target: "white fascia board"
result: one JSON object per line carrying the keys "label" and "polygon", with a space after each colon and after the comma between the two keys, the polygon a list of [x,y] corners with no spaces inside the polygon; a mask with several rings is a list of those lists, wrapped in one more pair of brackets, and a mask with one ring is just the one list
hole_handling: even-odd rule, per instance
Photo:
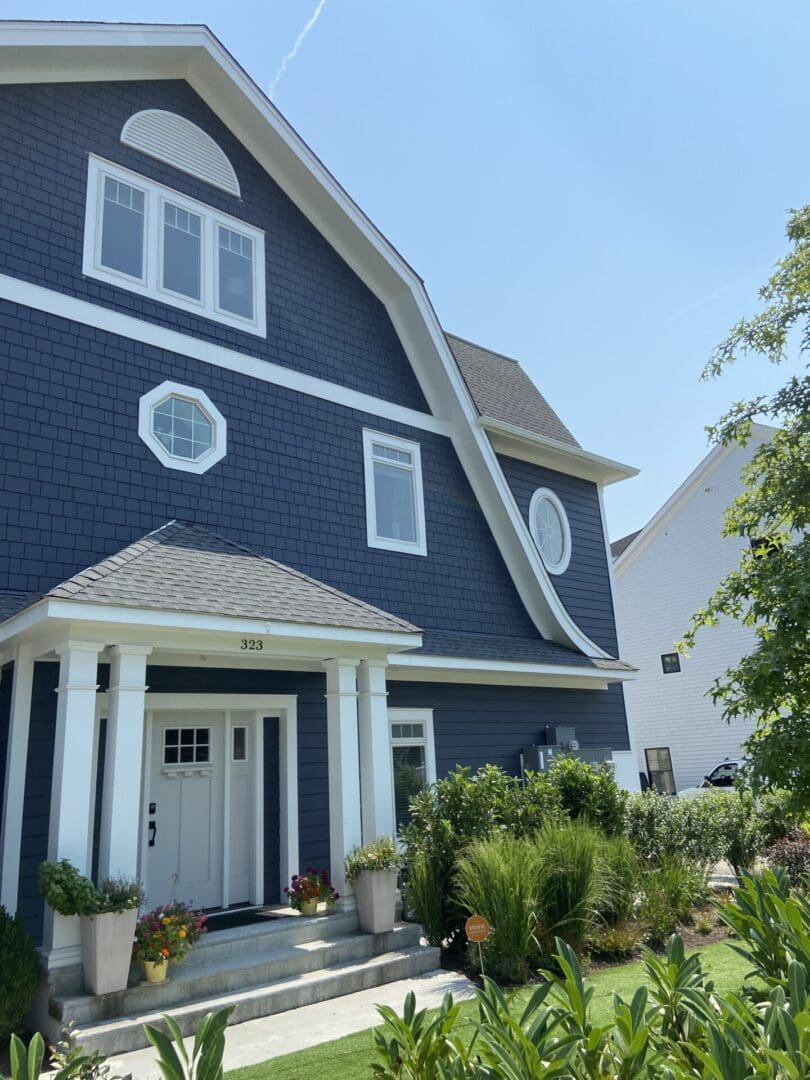
{"label": "white fascia board", "polygon": [[34,607],[7,621],[0,629],[0,642],[16,636],[47,620],[123,628],[237,635],[303,642],[312,641],[327,642],[334,648],[370,645],[394,651],[419,648],[422,640],[419,632],[362,630],[318,625],[286,623],[259,619],[124,607],[50,598],[46,598]]}
{"label": "white fascia board", "polygon": [[[362,212],[251,79],[206,28],[96,24],[47,24],[13,23],[0,28],[0,79],[17,82],[20,67],[28,68],[25,82],[145,77],[144,67],[163,65],[163,77],[185,78],[387,308],[434,416],[450,421],[455,448],[530,617],[544,636],[592,656],[608,656],[575,623],[555,592],[498,464],[489,439],[479,425],[476,410],[420,278]],[[14,55],[23,52],[22,66]],[[103,73],[114,65],[115,75]]]}
{"label": "white fascia board", "polygon": [[398,656],[391,662],[400,667],[467,671],[516,672],[537,675],[547,675],[565,677],[575,676],[582,679],[602,681],[627,681],[635,678],[635,672],[618,669],[590,668],[574,665],[533,663],[521,661],[497,660],[463,657],[433,656],[421,653],[407,654]]}
{"label": "white fascia board", "polygon": [[473,659],[466,658],[404,654],[390,657],[387,678],[394,681],[436,682],[462,684],[491,685],[544,686],[572,689],[606,690],[611,683],[624,682],[634,678],[636,673],[627,671],[609,671],[571,666]]}
{"label": "white fascia board", "polygon": [[612,484],[638,475],[638,469],[604,457],[487,416],[482,416],[478,423],[489,433],[494,449],[499,453],[604,485]]}
{"label": "white fascia board", "polygon": [[[739,444],[735,442],[727,445],[716,444],[643,528],[613,564],[614,575],[618,578],[679,511],[719,466]],[[770,441],[778,429],[769,425],[754,423],[751,426],[751,440]]]}

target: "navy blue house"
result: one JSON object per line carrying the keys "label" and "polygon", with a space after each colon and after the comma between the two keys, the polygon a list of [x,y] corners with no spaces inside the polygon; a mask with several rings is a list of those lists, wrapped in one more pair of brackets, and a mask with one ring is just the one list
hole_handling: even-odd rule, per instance
{"label": "navy blue house", "polygon": [[523,747],[545,741],[547,727],[572,726],[582,747],[610,747],[620,780],[633,787],[634,769],[621,685],[631,672],[618,656],[601,489],[634,471],[581,448],[516,362],[442,332],[421,282],[206,28],[17,23],[0,25],[0,347],[1,383],[0,584],[0,902],[20,914],[51,968],[75,962],[77,941],[69,920],[45,919],[35,873],[43,858],[68,858],[88,874],[138,874],[154,904],[178,897],[211,909],[278,903],[291,875],[308,864],[328,865],[343,892],[343,856],[361,841],[397,830],[412,792],[461,763],[476,767],[492,761],[517,774]]}

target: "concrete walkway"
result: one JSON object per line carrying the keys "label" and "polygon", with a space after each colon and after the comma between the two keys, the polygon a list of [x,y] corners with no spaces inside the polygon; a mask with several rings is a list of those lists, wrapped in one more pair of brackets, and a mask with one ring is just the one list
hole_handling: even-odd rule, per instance
{"label": "concrete walkway", "polygon": [[[463,975],[438,969],[410,980],[396,982],[229,1027],[226,1033],[224,1067],[226,1071],[250,1065],[316,1045],[377,1025],[380,1019],[375,1007],[379,1004],[391,1006],[401,1013],[403,1002],[409,990],[414,990],[418,1008],[437,1007],[448,990],[459,1000],[473,997],[472,985]],[[162,1080],[155,1051],[152,1047],[111,1058],[109,1062],[113,1073],[125,1076],[130,1073],[134,1080]],[[191,1048],[194,1039],[186,1039],[186,1045]]]}

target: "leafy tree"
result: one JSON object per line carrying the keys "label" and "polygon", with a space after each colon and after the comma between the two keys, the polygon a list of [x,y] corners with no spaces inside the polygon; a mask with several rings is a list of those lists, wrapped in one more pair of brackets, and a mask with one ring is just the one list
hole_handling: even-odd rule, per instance
{"label": "leafy tree", "polygon": [[[722,581],[704,608],[695,615],[681,648],[693,647],[696,632],[727,616],[755,628],[756,644],[752,651],[717,679],[709,693],[728,722],[743,716],[756,719],[756,730],[746,743],[747,771],[755,789],[786,787],[794,792],[799,809],[810,809],[810,502],[810,374],[792,376],[775,394],[735,403],[708,433],[720,445],[747,444],[754,420],[764,417],[779,426],[772,439],[759,447],[744,470],[744,491],[726,511],[723,534],[758,541],[758,549],[746,546],[738,566]],[[804,358],[810,348],[810,205],[790,212],[787,233],[791,247],[759,294],[764,306],[754,317],[740,321],[713,353],[702,377],[717,377],[742,354],[755,353],[777,365],[795,353]]]}

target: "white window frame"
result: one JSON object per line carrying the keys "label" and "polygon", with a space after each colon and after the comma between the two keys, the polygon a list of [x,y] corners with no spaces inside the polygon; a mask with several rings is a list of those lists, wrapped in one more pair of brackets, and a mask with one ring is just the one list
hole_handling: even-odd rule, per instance
{"label": "white window frame", "polygon": [[[227,423],[224,417],[203,391],[169,381],[165,381],[142,396],[139,402],[139,436],[152,452],[165,467],[197,474],[204,473],[225,456],[227,448]],[[200,408],[212,424],[212,445],[200,458],[193,460],[172,455],[154,433],[152,427],[152,417],[154,408],[172,395],[192,402]]]}
{"label": "white window frame", "polygon": [[[389,728],[389,757],[391,772],[391,820],[396,829],[396,798],[394,786],[394,768],[393,751],[395,746],[425,746],[425,766],[427,787],[437,781],[433,712],[431,708],[388,708]],[[420,738],[411,737],[394,739],[392,733],[393,724],[418,723],[423,725],[424,736]]]}
{"label": "white window frame", "polygon": [[[423,556],[427,555],[424,503],[420,447],[417,442],[369,429],[363,429],[363,445],[367,533],[367,542],[369,547]],[[412,454],[412,464],[401,468],[410,472],[413,478],[413,487],[417,541],[413,542],[377,535],[376,497],[373,447],[375,443]]]}
{"label": "white window frame", "polygon": [[[249,333],[266,337],[266,301],[264,233],[252,226],[122,167],[91,154],[88,160],[88,177],[82,270],[83,274]],[[144,193],[144,277],[139,279],[103,266],[100,259],[104,200],[104,179],[110,176]],[[199,301],[162,287],[163,207],[168,202],[201,218],[201,297]],[[218,301],[218,229],[220,225],[250,238],[253,244],[253,320],[222,310]]]}
{"label": "white window frame", "polygon": [[[535,491],[530,502],[528,516],[530,533],[546,569],[550,574],[561,575],[568,569],[572,552],[572,539],[568,515],[562,502],[553,490],[542,486]],[[550,501],[559,514],[563,532],[563,555],[559,562],[555,564],[550,563],[546,558],[541,548],[535,529],[535,511],[538,503],[544,499]]]}

